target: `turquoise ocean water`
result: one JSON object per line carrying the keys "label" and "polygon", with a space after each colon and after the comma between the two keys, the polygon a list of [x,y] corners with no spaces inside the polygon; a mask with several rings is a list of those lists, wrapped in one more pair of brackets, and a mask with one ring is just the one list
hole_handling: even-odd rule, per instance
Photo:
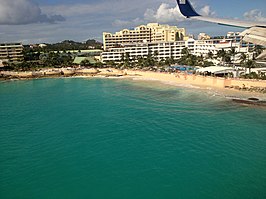
{"label": "turquoise ocean water", "polygon": [[0,199],[9,198],[20,199],[36,198],[40,199],[53,198],[125,199],[214,199],[261,199],[266,198],[266,109],[235,104],[224,98],[199,89],[177,87],[162,85],[155,82],[145,82],[126,80],[64,78],[66,79],[46,79],[6,82],[0,82]]}

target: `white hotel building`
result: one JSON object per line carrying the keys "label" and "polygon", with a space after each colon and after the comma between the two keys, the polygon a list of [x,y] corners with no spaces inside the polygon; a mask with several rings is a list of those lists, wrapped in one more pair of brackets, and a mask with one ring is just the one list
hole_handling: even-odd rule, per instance
{"label": "white hotel building", "polygon": [[137,60],[138,57],[147,57],[149,53],[156,56],[158,60],[166,59],[171,57],[175,59],[180,59],[181,57],[181,53],[182,49],[186,47],[185,41],[179,41],[175,42],[162,42],[154,43],[148,42],[150,43],[144,43],[126,44],[121,48],[112,48],[107,51],[102,52],[102,61],[105,62],[112,61],[116,62],[120,62],[123,56],[124,56],[124,58],[127,53],[132,61],[133,59]]}
{"label": "white hotel building", "polygon": [[124,57],[127,53],[132,61],[133,59],[137,60],[138,57],[147,57],[149,53],[156,57],[159,60],[170,58],[177,60],[181,58],[182,54],[181,53],[182,49],[186,47],[189,49],[190,53],[199,56],[207,56],[210,51],[215,55],[218,51],[223,49],[226,51],[230,50],[233,46],[237,52],[244,52],[244,53],[248,52],[248,47],[243,46],[240,41],[235,39],[236,38],[220,39],[197,40],[190,38],[186,41],[164,42],[156,42],[136,43],[122,44],[123,47],[115,48],[111,48],[107,50],[102,53],[102,62],[106,63],[107,61],[121,62],[122,57]]}

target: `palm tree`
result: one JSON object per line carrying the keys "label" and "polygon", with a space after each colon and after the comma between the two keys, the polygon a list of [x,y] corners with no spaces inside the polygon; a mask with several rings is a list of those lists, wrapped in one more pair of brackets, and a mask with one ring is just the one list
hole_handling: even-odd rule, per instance
{"label": "palm tree", "polygon": [[[244,64],[244,66],[246,65],[245,64],[247,57],[245,53],[241,53],[240,59],[241,61],[240,60],[240,65],[243,64]],[[245,72],[246,72],[246,68],[245,68]]]}
{"label": "palm tree", "polygon": [[9,62],[7,61],[3,61],[2,63],[4,67],[8,67],[9,66]]}
{"label": "palm tree", "polygon": [[236,52],[235,48],[232,47],[229,51],[228,53],[233,56],[237,53]]}
{"label": "palm tree", "polygon": [[245,64],[246,67],[249,68],[249,75],[251,72],[251,68],[255,68],[256,64],[254,60],[248,60]]}
{"label": "palm tree", "polygon": [[89,60],[85,59],[81,61],[80,64],[82,66],[90,66],[91,64]]}
{"label": "palm tree", "polygon": [[143,57],[139,56],[137,58],[138,65],[139,67],[143,67],[144,65],[144,61]]}
{"label": "palm tree", "polygon": [[223,48],[221,51],[220,49],[217,53],[217,57],[220,57],[221,58],[224,63],[225,61],[225,60],[229,58],[226,58],[227,54],[225,50]]}
{"label": "palm tree", "polygon": [[158,57],[159,53],[156,49],[153,54],[155,63],[157,66],[159,61],[157,60],[159,60]]}
{"label": "palm tree", "polygon": [[208,55],[208,58],[212,59],[213,57],[213,53],[210,51],[209,50],[207,57]]}
{"label": "palm tree", "polygon": [[186,47],[182,49],[181,53],[184,57],[188,57],[190,54],[190,52],[188,48]]}
{"label": "palm tree", "polygon": [[254,54],[255,52],[254,56],[255,58],[261,54],[263,50],[262,46],[258,45],[255,45],[253,51],[254,49]]}
{"label": "palm tree", "polygon": [[233,59],[235,63],[235,59],[234,59],[236,54],[238,53],[236,52],[235,48],[231,47],[231,48],[228,52],[229,57],[230,55],[230,59],[233,55]]}
{"label": "palm tree", "polygon": [[124,65],[125,67],[129,67],[130,65],[130,53],[128,52],[126,52],[124,60]]}
{"label": "palm tree", "polygon": [[226,53],[224,57],[224,62],[227,64],[231,62],[231,56],[230,55]]}
{"label": "palm tree", "polygon": [[153,55],[152,56],[151,52],[148,52],[147,58],[145,59],[144,64],[146,67],[150,67],[155,65],[155,61]]}
{"label": "palm tree", "polygon": [[121,56],[121,62],[124,63],[124,59],[125,59],[124,53],[122,53]]}

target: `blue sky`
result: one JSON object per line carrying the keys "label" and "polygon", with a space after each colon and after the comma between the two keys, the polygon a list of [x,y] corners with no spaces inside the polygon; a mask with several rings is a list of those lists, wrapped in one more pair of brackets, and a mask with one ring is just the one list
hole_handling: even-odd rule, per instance
{"label": "blue sky", "polygon": [[[34,0],[0,0],[0,42],[6,42],[19,41],[25,44],[32,43],[50,43],[59,42],[66,39],[78,41],[84,41],[91,38],[101,41],[103,31],[110,32],[114,32],[124,28],[132,28],[139,25],[151,22],[158,22],[162,24],[168,24],[186,28],[188,33],[196,35],[201,32],[205,32],[211,35],[224,35],[229,31],[241,31],[242,29],[221,26],[204,22],[187,20],[180,16],[175,0],[104,0]],[[243,20],[251,20],[255,21],[266,22],[266,0],[224,0],[220,1],[216,0],[191,0],[196,10],[204,15],[217,17],[230,18],[235,18]]]}

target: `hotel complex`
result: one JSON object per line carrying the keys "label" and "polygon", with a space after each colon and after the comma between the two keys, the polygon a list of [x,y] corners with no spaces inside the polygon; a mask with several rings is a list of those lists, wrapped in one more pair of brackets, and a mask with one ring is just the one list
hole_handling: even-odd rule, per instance
{"label": "hotel complex", "polygon": [[[150,55],[154,57],[158,61],[165,60],[170,58],[176,60],[180,59],[182,56],[182,49],[187,48],[192,55],[208,57],[210,54],[215,55],[222,49],[228,51],[234,48],[236,53],[237,52],[249,53],[249,44],[242,43],[242,38],[239,33],[229,32],[226,37],[211,38],[210,36],[205,33],[200,33],[197,40],[192,37],[194,36],[187,36],[184,28],[179,28],[175,26],[163,25],[156,23],[149,23],[149,24],[136,27],[134,30],[124,29],[114,34],[103,32],[103,38],[104,52],[100,50],[94,59],[100,60],[104,63],[110,62],[121,63],[126,57],[132,61],[137,62],[141,58],[146,58]],[[20,43],[2,43],[0,46],[0,66],[3,66],[4,61],[10,63],[23,61],[23,45]]]}
{"label": "hotel complex", "polygon": [[181,54],[183,48],[188,48],[191,54],[199,56],[207,56],[211,52],[214,56],[220,50],[224,49],[226,51],[231,50],[231,48],[235,48],[236,52],[241,52],[248,53],[248,45],[241,43],[241,39],[238,33],[228,33],[225,39],[218,38],[220,39],[211,39],[207,37],[209,39],[194,40],[196,39],[186,37],[183,41],[171,41],[165,42],[167,41],[146,42],[130,43],[122,44],[118,47],[109,48],[102,53],[102,61],[105,63],[109,61],[121,62],[122,58],[127,54],[131,60],[136,60],[141,57],[146,57],[150,54],[154,56],[158,60],[164,60],[168,58],[172,58],[176,61],[182,57],[182,52]]}
{"label": "hotel complex", "polygon": [[0,62],[8,62],[10,63],[15,62],[19,62],[23,60],[23,52],[22,54],[23,49],[23,45],[20,43],[0,43]]}
{"label": "hotel complex", "polygon": [[155,42],[172,42],[181,40],[185,37],[186,33],[184,28],[177,28],[176,26],[162,25],[161,25],[157,23],[150,23],[146,25],[142,25],[134,28],[134,30],[124,29],[114,34],[105,32],[103,32],[103,38],[104,50],[107,50],[111,48],[117,47],[121,47],[121,45],[131,43]]}

